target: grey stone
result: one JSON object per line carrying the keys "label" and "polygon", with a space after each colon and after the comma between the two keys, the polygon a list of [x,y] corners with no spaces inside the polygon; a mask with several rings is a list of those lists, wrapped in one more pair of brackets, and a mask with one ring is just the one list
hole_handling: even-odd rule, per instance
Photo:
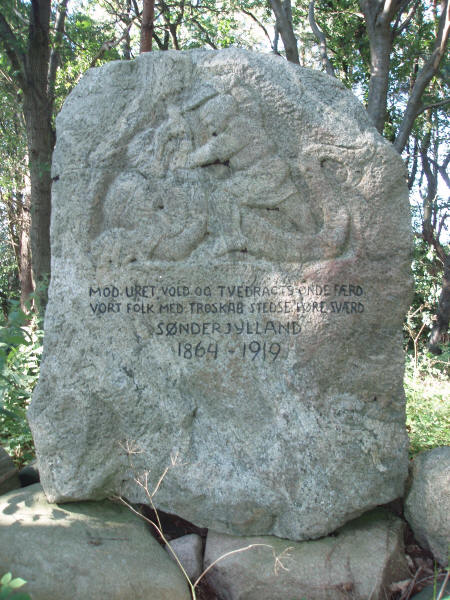
{"label": "grey stone", "polygon": [[5,571],[11,571],[15,577],[21,577],[27,581],[26,589],[34,600],[100,600],[106,598],[110,600],[189,600],[190,596],[185,579],[178,568],[147,530],[146,525],[127,508],[108,501],[52,505],[47,502],[40,485],[36,484],[0,497],[0,564]]}
{"label": "grey stone", "polygon": [[[219,560],[206,576],[210,585],[226,600],[385,600],[389,585],[408,576],[403,544],[403,522],[382,510],[375,510],[346,525],[332,536],[317,540],[298,543],[267,536],[263,537],[235,537],[209,531],[205,551],[205,568],[224,554],[256,544],[262,544]],[[278,566],[275,557],[279,560]]]}
{"label": "grey stone", "polygon": [[[114,62],[88,72],[66,101],[57,121],[52,212],[52,279],[45,322],[45,346],[40,380],[29,413],[43,487],[50,501],[99,499],[119,491],[134,502],[147,500],[134,478],[147,474],[151,490],[176,455],[178,465],[168,471],[154,499],[160,509],[216,531],[249,535],[272,534],[297,540],[323,536],[370,508],[401,496],[407,471],[407,440],[404,421],[402,323],[410,292],[410,223],[404,165],[392,146],[378,135],[358,101],[338,81],[271,56],[236,50],[148,53],[131,62]],[[126,446],[137,452],[126,456]]]}
{"label": "grey stone", "polygon": [[19,472],[19,476],[21,487],[25,487],[39,482],[40,480],[39,472],[37,466],[37,461],[32,461],[31,463],[22,468]]}
{"label": "grey stone", "polygon": [[0,495],[4,494],[21,486],[17,470],[12,459],[9,455],[4,449],[0,447]]}
{"label": "grey stone", "polygon": [[405,517],[410,525],[418,542],[425,548],[431,551],[438,562],[444,566],[448,566],[450,551],[450,445],[425,451],[417,455],[413,460],[411,474],[411,485],[405,501]]}
{"label": "grey stone", "polygon": [[[201,575],[203,568],[203,543],[201,537],[196,534],[189,534],[170,541],[170,545],[192,582],[193,582]],[[166,545],[166,549],[170,557],[172,554]]]}

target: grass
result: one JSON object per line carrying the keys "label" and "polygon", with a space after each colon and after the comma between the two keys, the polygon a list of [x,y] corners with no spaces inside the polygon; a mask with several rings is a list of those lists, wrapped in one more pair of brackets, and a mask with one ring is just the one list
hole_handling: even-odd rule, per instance
{"label": "grass", "polygon": [[415,367],[413,358],[407,356],[407,361],[404,384],[407,399],[406,414],[406,419],[410,442],[410,451],[411,457],[423,450],[429,449],[437,446],[450,445],[450,385],[449,370],[450,364],[448,357],[444,355],[439,361],[431,359],[423,354]]}

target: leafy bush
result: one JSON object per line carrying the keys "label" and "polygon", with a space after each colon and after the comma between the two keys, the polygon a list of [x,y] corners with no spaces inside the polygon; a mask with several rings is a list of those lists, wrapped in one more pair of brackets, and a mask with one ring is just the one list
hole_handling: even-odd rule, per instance
{"label": "leafy bush", "polygon": [[405,378],[404,384],[407,399],[406,412],[407,425],[410,441],[410,454],[414,455],[423,450],[444,445],[450,445],[450,405],[448,401],[450,394],[450,381],[448,375],[450,364],[450,353],[447,349],[447,353],[442,355],[439,360],[432,359],[426,354],[421,354],[416,366],[414,359],[411,355],[407,355]]}
{"label": "leafy bush", "polygon": [[0,580],[0,600],[31,600],[29,594],[22,592],[16,593],[17,590],[25,585],[26,581],[20,578],[12,578],[12,573],[6,573]]}
{"label": "leafy bush", "polygon": [[0,317],[0,443],[15,459],[19,466],[31,460],[34,455],[34,445],[26,417],[26,411],[31,399],[32,392],[38,380],[43,334],[39,317],[31,313],[25,314],[20,308],[18,301],[11,301],[11,309],[7,318]]}

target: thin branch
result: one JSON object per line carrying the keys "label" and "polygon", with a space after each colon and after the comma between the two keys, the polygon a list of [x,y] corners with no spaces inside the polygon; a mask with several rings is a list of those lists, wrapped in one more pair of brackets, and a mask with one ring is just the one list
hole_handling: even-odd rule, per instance
{"label": "thin branch", "polygon": [[403,22],[400,25],[400,20],[403,13],[404,8],[409,4],[409,0],[407,0],[404,4],[400,9],[395,23],[392,31],[394,37],[400,35],[410,24],[415,14],[419,4],[419,0],[415,0]]}
{"label": "thin branch", "polygon": [[449,216],[449,214],[447,213],[445,213],[440,220],[437,231],[436,237],[438,241],[440,240],[440,236],[446,220]]}
{"label": "thin branch", "polygon": [[334,69],[328,57],[327,51],[326,38],[323,32],[319,28],[315,20],[315,0],[310,0],[309,7],[309,22],[312,30],[319,43],[319,49],[321,57],[322,65],[329,76],[335,77]]}
{"label": "thin branch", "polygon": [[446,576],[437,598],[437,600],[441,600],[443,597],[447,586],[448,580],[449,582],[450,571],[447,570]]}
{"label": "thin branch", "polygon": [[443,100],[423,106],[423,104],[421,107],[418,111],[416,116],[418,116],[424,112],[429,109],[438,108],[446,105],[450,103],[450,98],[445,98]]}
{"label": "thin branch", "polygon": [[273,50],[274,50],[272,43],[272,41],[268,32],[264,25],[259,20],[252,12],[243,8],[239,9],[245,14],[255,21],[262,30],[269,41]]}
{"label": "thin branch", "polygon": [[178,566],[181,570],[187,581],[190,582],[189,576],[185,570],[177,555],[166,538],[164,534],[162,529],[153,521],[138,511],[130,504],[126,500],[120,496],[113,496],[114,499],[117,500],[123,504],[128,508],[135,514],[147,522],[154,527],[160,537],[164,542],[169,549],[171,553],[176,561]]}
{"label": "thin branch", "polygon": [[141,11],[140,11],[136,0],[132,0],[132,2],[134,9],[136,17],[140,23],[142,20],[142,18]]}
{"label": "thin branch", "polygon": [[211,39],[208,32],[207,31],[195,18],[191,18],[191,22],[195,24],[201,32],[205,35],[205,39],[208,44],[214,49],[217,50],[218,48],[215,44]]}
{"label": "thin branch", "polygon": [[[278,564],[283,570],[287,570],[281,562],[279,557],[275,556],[273,547],[268,544],[262,543],[255,543],[249,545],[245,547],[239,548],[225,553],[213,561],[201,574],[196,580],[193,585],[194,589],[204,576],[219,562],[230,556],[243,552],[253,548],[260,547],[270,548],[271,549],[275,559],[275,569]],[[282,552],[284,553],[291,549],[291,546]]]}

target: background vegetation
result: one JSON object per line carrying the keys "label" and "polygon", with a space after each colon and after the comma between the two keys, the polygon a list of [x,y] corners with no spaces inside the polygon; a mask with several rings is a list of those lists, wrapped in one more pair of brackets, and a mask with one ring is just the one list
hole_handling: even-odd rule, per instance
{"label": "background vegetation", "polygon": [[132,59],[141,51],[179,50],[200,47],[219,49],[234,46],[275,53],[301,65],[326,71],[330,76],[337,77],[362,100],[375,126],[402,154],[407,166],[415,241],[413,269],[415,281],[414,300],[405,322],[407,416],[412,452],[436,445],[449,443],[449,409],[444,402],[450,395],[448,376],[449,361],[448,324],[450,310],[449,183],[447,169],[450,162],[449,117],[449,83],[450,65],[446,51],[450,26],[450,0],[259,0],[3,0],[0,11],[0,444],[22,464],[32,457],[32,440],[24,415],[37,379],[42,346],[41,313],[46,301],[45,282],[50,275],[49,231],[51,176],[50,171],[51,155],[55,139],[54,120],[69,92],[88,68],[110,61]]}

